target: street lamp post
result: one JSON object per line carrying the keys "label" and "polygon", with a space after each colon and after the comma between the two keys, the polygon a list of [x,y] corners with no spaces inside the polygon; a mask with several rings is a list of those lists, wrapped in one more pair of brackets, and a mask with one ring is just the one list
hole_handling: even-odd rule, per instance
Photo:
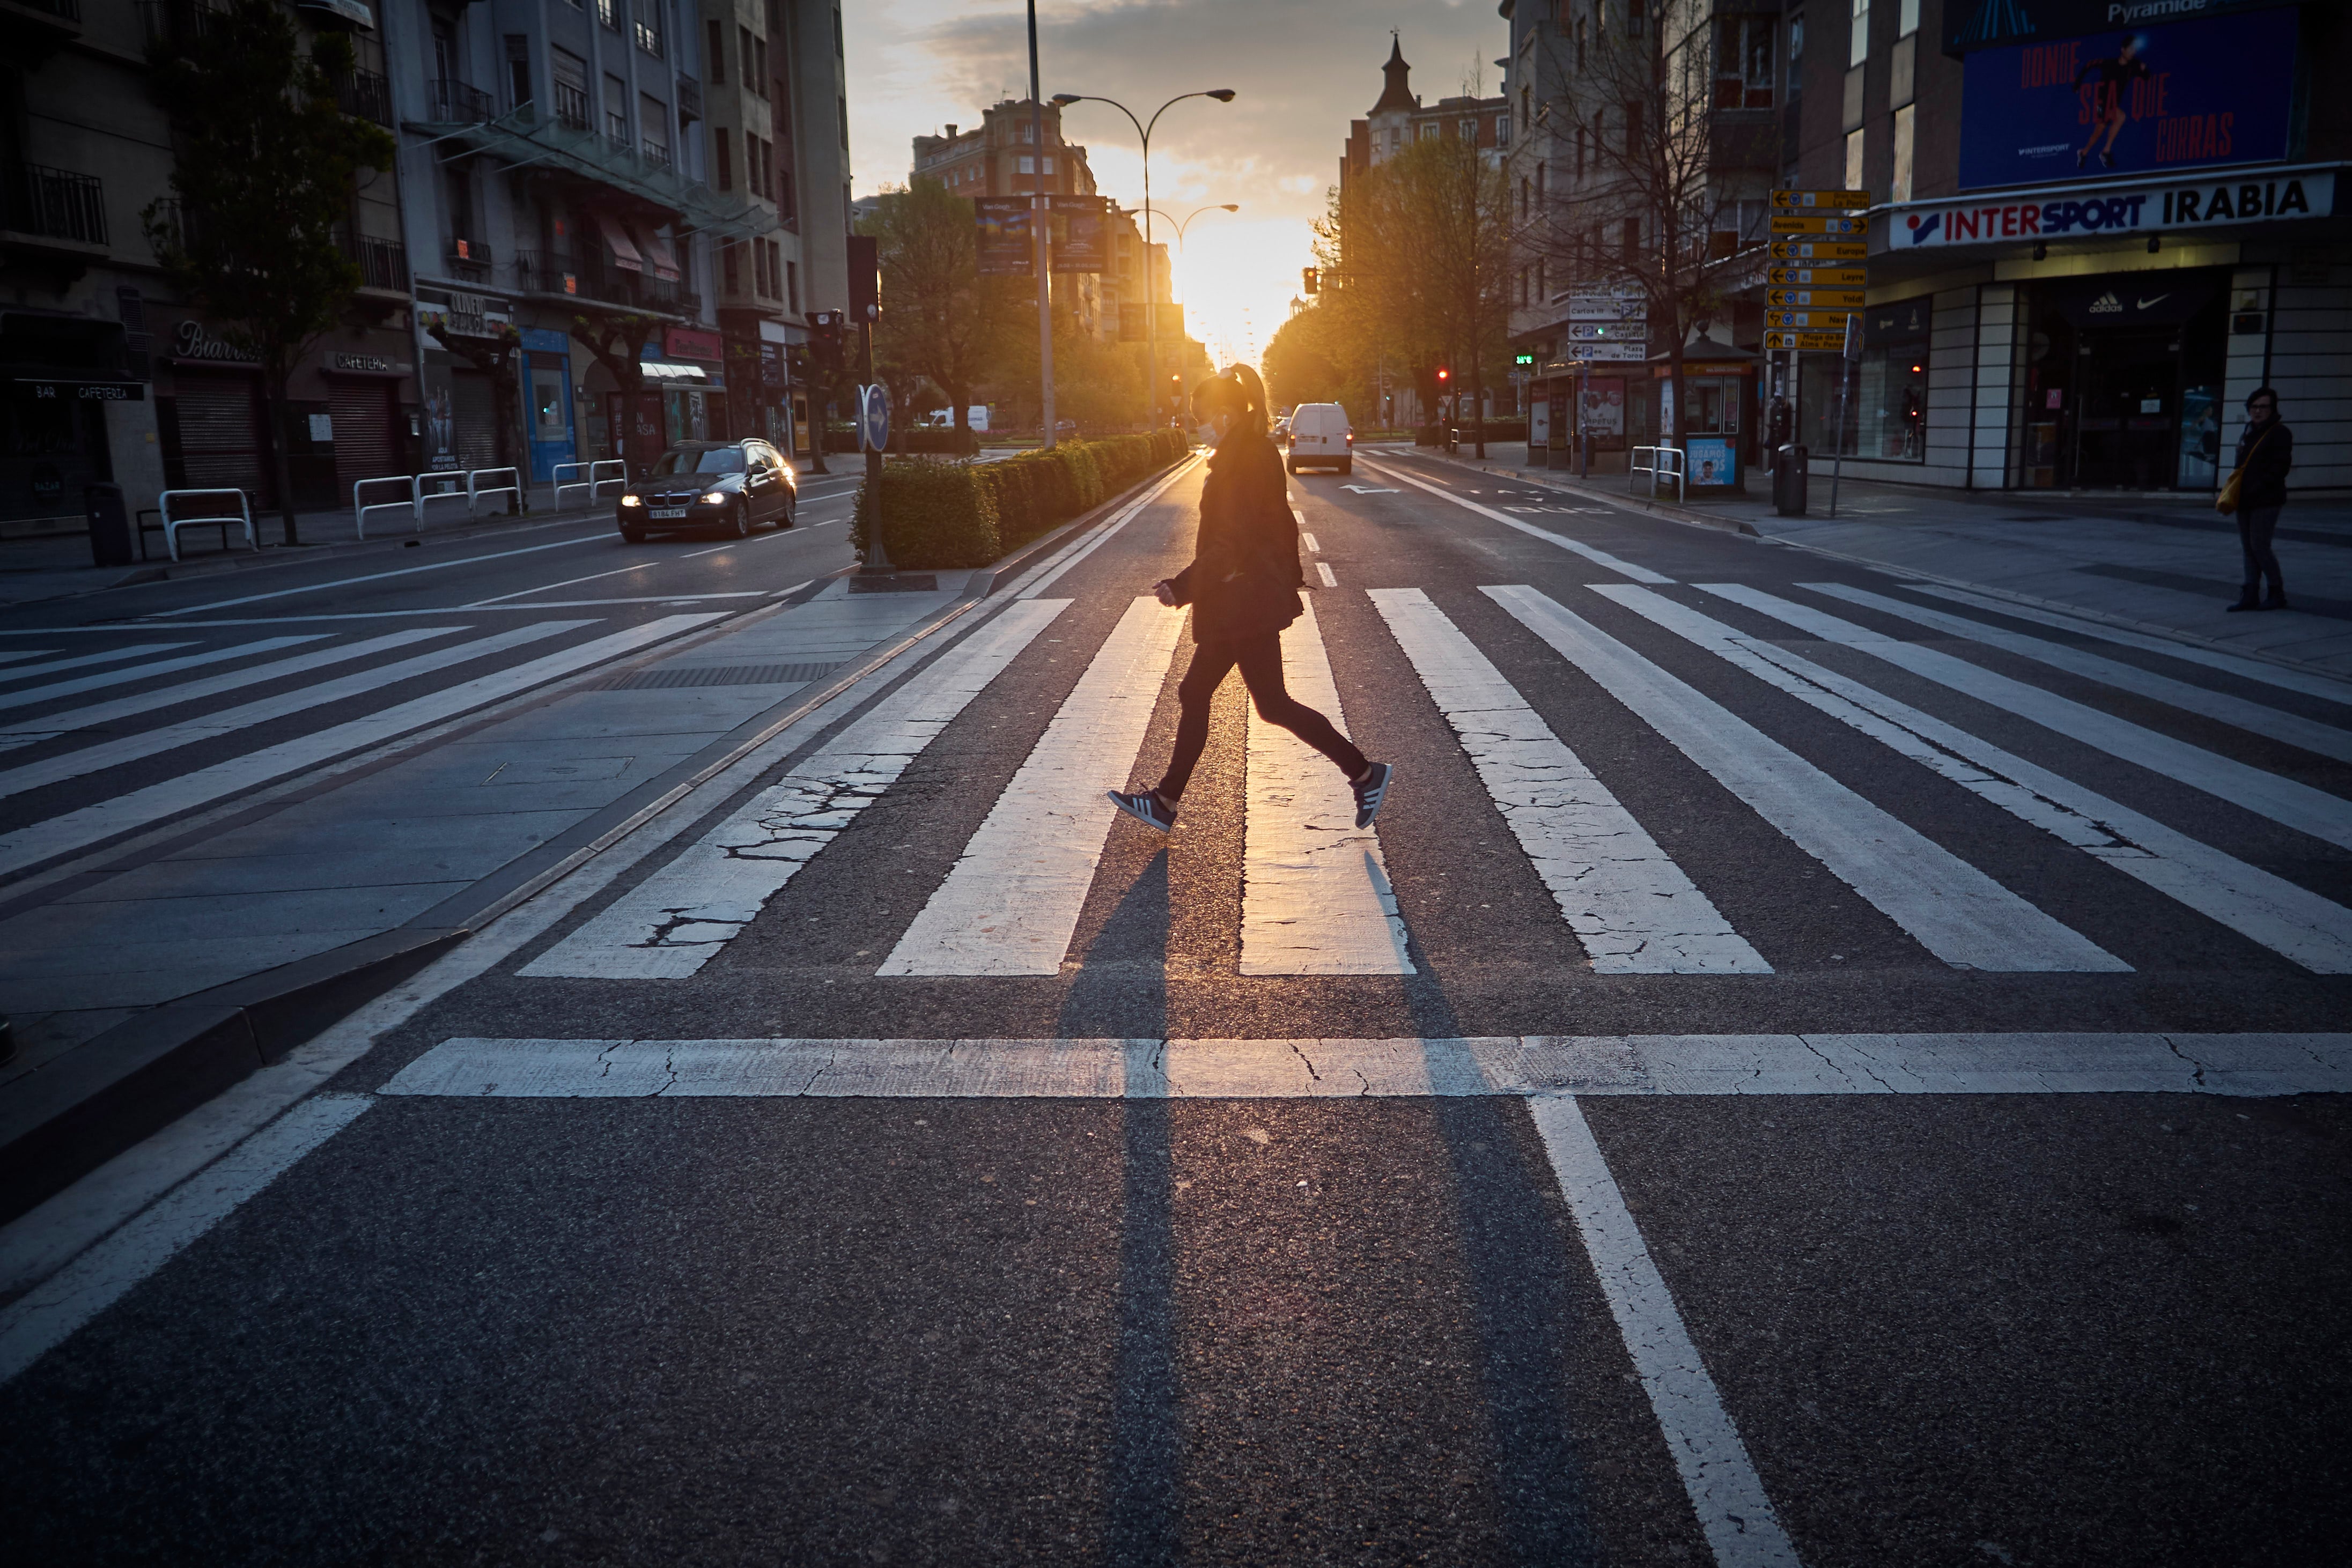
{"label": "street lamp post", "polygon": [[[1147,252],[1144,259],[1147,303],[1147,364],[1151,366],[1152,332],[1149,323],[1153,306],[1149,245],[1150,219],[1154,215],[1168,216],[1150,204],[1148,198],[1142,208],[1147,219]],[[1194,209],[1179,223],[1175,219],[1180,253],[1183,252],[1186,230],[1192,221],[1208,211],[1238,212],[1239,204],[1226,203],[1212,204]],[[1181,406],[1181,390],[1171,390],[1171,410]],[[1157,395],[1154,373],[1148,373],[1147,385],[1155,400]],[[1171,381],[1178,382],[1181,389],[1181,372],[1171,373]]]}
{"label": "street lamp post", "polygon": [[[1138,119],[1134,112],[1118,100],[1094,95],[1055,94],[1052,101],[1062,107],[1083,101],[1098,101],[1118,109],[1137,128],[1142,150],[1144,209],[1146,218],[1145,239],[1147,386],[1156,404],[1157,390],[1156,360],[1156,333],[1157,302],[1151,277],[1152,213],[1150,198],[1150,139],[1160,115],[1174,104],[1192,97],[1209,98],[1229,104],[1236,95],[1234,89],[1219,89],[1176,95],[1155,110],[1148,122]],[[1155,428],[1157,424],[1156,406],[1152,411]]]}

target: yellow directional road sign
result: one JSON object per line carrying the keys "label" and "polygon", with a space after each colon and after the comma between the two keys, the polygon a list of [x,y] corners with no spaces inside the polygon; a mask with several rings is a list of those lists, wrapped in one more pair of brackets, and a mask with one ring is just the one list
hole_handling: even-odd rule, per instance
{"label": "yellow directional road sign", "polygon": [[1766,301],[1768,308],[1779,309],[1823,309],[1853,310],[1864,308],[1865,301],[1864,288],[1768,288]]}
{"label": "yellow directional road sign", "polygon": [[1867,285],[1867,269],[1860,267],[1835,267],[1775,266],[1768,268],[1768,282],[1777,287],[1844,288],[1860,289]]}
{"label": "yellow directional road sign", "polygon": [[1857,312],[1847,310],[1800,310],[1767,309],[1765,324],[1768,329],[1806,331],[1843,330],[1845,321]]}
{"label": "yellow directional road sign", "polygon": [[1864,235],[1869,230],[1869,217],[1864,214],[1834,214],[1784,213],[1776,211],[1769,215],[1770,231],[1776,235]]}
{"label": "yellow directional road sign", "polygon": [[1858,190],[1811,190],[1776,189],[1769,193],[1771,205],[1775,210],[1800,209],[1861,210],[1872,204],[1869,192]]}
{"label": "yellow directional road sign", "polygon": [[1764,348],[1768,350],[1818,350],[1839,351],[1843,350],[1844,339],[1842,331],[1768,331],[1765,335]]}
{"label": "yellow directional road sign", "polygon": [[1774,261],[1864,261],[1869,255],[1867,241],[1861,239],[1829,239],[1776,238],[1770,242],[1769,256]]}

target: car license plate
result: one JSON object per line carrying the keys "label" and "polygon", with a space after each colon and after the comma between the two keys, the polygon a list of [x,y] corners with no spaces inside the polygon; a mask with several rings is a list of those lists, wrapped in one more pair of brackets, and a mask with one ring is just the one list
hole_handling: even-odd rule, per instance
{"label": "car license plate", "polygon": [[650,517],[659,519],[682,518],[688,515],[688,508],[683,507],[657,507],[650,509]]}

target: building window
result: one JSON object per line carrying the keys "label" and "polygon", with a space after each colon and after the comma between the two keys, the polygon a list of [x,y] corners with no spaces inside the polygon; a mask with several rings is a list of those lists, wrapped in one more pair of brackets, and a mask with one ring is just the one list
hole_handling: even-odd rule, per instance
{"label": "building window", "polygon": [[837,59],[845,58],[845,49],[844,27],[841,11],[836,5],[832,14],[834,41]]}
{"label": "building window", "polygon": [[1641,144],[1643,133],[1643,106],[1639,100],[1630,100],[1623,105],[1624,118],[1624,152],[1629,161],[1638,160],[1641,154]]}
{"label": "building window", "polygon": [[1715,105],[1717,110],[1772,108],[1775,74],[1775,20],[1768,16],[1725,16],[1717,18]]}
{"label": "building window", "polygon": [[1790,14],[1788,23],[1788,42],[1787,46],[1789,94],[1793,100],[1801,92],[1802,82],[1801,64],[1804,46],[1805,26],[1803,10],[1798,9]]}
{"label": "building window", "polygon": [[1890,188],[1890,201],[1906,204],[1912,199],[1915,126],[1915,105],[1907,105],[1894,112],[1893,166]]}
{"label": "building window", "polygon": [[1579,17],[1575,29],[1575,58],[1577,68],[1582,70],[1586,66],[1588,41],[1588,26],[1585,19]]}
{"label": "building window", "polygon": [[798,270],[796,262],[787,262],[784,267],[787,289],[787,302],[789,309],[796,314],[800,309]]}
{"label": "building window", "polygon": [[1531,89],[1523,85],[1520,95],[1520,107],[1519,111],[1521,127],[1524,131],[1531,125]]}
{"label": "building window", "polygon": [[1478,127],[1475,119],[1465,118],[1460,121],[1460,137],[1466,141],[1475,144],[1478,139]]}
{"label": "building window", "polygon": [[618,32],[620,26],[617,9],[617,0],[597,0],[597,14],[600,23],[606,27]]}
{"label": "building window", "polygon": [[1864,316],[1864,344],[1855,372],[1844,429],[1836,429],[1839,404],[1837,370],[1843,363],[1835,354],[1801,355],[1801,407],[1805,409],[1803,438],[1818,455],[1834,454],[1888,461],[1924,462],[1931,316],[1930,300],[1923,298],[1870,308]]}
{"label": "building window", "polygon": [[[714,165],[718,191],[726,192],[732,190],[732,165],[730,131],[724,128],[714,128],[713,132]],[[730,249],[730,266],[732,253]]]}
{"label": "building window", "polygon": [[1920,8],[1919,0],[1899,0],[1897,37],[1906,37],[1917,32],[1920,19]]}
{"label": "building window", "polygon": [[1506,114],[1496,117],[1495,124],[1495,138],[1496,146],[1507,146],[1510,143],[1511,127],[1509,116]]}
{"label": "building window", "polygon": [[1626,0],[1626,30],[1629,37],[1638,37],[1643,35],[1646,20],[1646,8],[1645,0]]}
{"label": "building window", "polygon": [[1845,138],[1844,188],[1850,190],[1864,190],[1864,148],[1865,130],[1856,129]]}
{"label": "building window", "polygon": [[1623,219],[1621,234],[1621,256],[1622,261],[1630,265],[1636,261],[1640,248],[1641,226],[1639,218]]}
{"label": "building window", "polygon": [[764,99],[768,95],[769,67],[767,43],[766,39],[755,37],[752,40],[752,57],[755,62],[754,83],[754,91]]}
{"label": "building window", "polygon": [[[849,146],[849,124],[847,116],[845,98],[836,97],[839,143],[842,149],[847,150]],[[838,22],[838,12],[835,16]]]}
{"label": "building window", "polygon": [[1528,219],[1530,209],[1530,183],[1524,177],[1519,181],[1519,218],[1523,224]]}
{"label": "building window", "polygon": [[705,63],[706,79],[712,85],[725,85],[726,78],[724,46],[725,40],[725,27],[720,22],[711,21],[707,24],[708,33],[708,58]]}
{"label": "building window", "polygon": [[661,26],[661,0],[636,0],[633,9],[635,40],[639,48],[657,59],[663,56],[664,41]]}
{"label": "building window", "polygon": [[1523,267],[1518,270],[1517,280],[1517,304],[1524,308],[1529,304],[1529,268]]}
{"label": "building window", "polygon": [[721,247],[723,287],[727,293],[733,294],[740,292],[740,244],[727,241]]}
{"label": "building window", "polygon": [[1536,204],[1539,210],[1547,204],[1547,186],[1546,165],[1539,162],[1535,166],[1534,188]]}
{"label": "building window", "polygon": [[1426,121],[1422,124],[1419,131],[1420,140],[1435,140],[1439,134],[1439,125],[1433,121]]}
{"label": "building window", "polygon": [[1535,266],[1535,287],[1537,301],[1540,303],[1548,297],[1548,270],[1547,262],[1539,257]]}
{"label": "building window", "polygon": [[1871,0],[1851,0],[1849,67],[1862,65],[1867,57],[1868,49]]}
{"label": "building window", "polygon": [[1034,175],[1035,172],[1034,156],[1023,155],[1016,159],[1016,170],[1018,173]]}
{"label": "building window", "polygon": [[1049,155],[1043,158],[1043,172],[1049,176],[1055,173],[1055,159]]}

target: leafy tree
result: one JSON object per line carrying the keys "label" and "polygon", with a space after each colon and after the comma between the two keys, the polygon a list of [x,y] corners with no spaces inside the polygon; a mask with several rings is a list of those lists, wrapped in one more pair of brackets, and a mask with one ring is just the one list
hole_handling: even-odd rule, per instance
{"label": "leafy tree", "polygon": [[1262,369],[1271,399],[1277,407],[1294,407],[1306,402],[1354,402],[1346,394],[1349,382],[1342,367],[1347,350],[1341,336],[1340,313],[1318,307],[1297,312],[1274,333],[1264,352]]}
{"label": "leafy tree", "polygon": [[165,277],[182,294],[215,317],[222,337],[250,354],[261,366],[270,411],[272,476],[289,546],[299,542],[288,456],[288,382],[310,345],[341,320],[363,278],[340,241],[362,170],[389,170],[395,155],[394,140],[382,128],[344,114],[338,106],[333,79],[353,68],[350,41],[340,34],[320,34],[304,53],[290,15],[270,0],[231,0],[184,48],[159,44],[152,62],[152,90],[173,125],[176,160],[171,181],[174,203],[152,202],[141,216]]}
{"label": "leafy tree", "polygon": [[658,318],[636,313],[593,316],[574,315],[571,336],[585,346],[613,378],[622,397],[624,427],[612,432],[614,449],[625,462],[628,453],[625,434],[628,423],[635,420],[643,386],[642,357],[645,345],[658,334],[662,324]]}
{"label": "leafy tree", "polygon": [[[952,407],[955,429],[965,431],[973,393],[1002,361],[1017,322],[1012,279],[982,276],[978,270],[974,208],[970,199],[951,195],[936,179],[918,178],[906,189],[885,192],[858,230],[878,240],[883,309],[875,326],[877,361],[898,371],[893,384],[918,375],[936,386]],[[899,392],[900,406],[911,410],[920,399],[911,383]]]}

